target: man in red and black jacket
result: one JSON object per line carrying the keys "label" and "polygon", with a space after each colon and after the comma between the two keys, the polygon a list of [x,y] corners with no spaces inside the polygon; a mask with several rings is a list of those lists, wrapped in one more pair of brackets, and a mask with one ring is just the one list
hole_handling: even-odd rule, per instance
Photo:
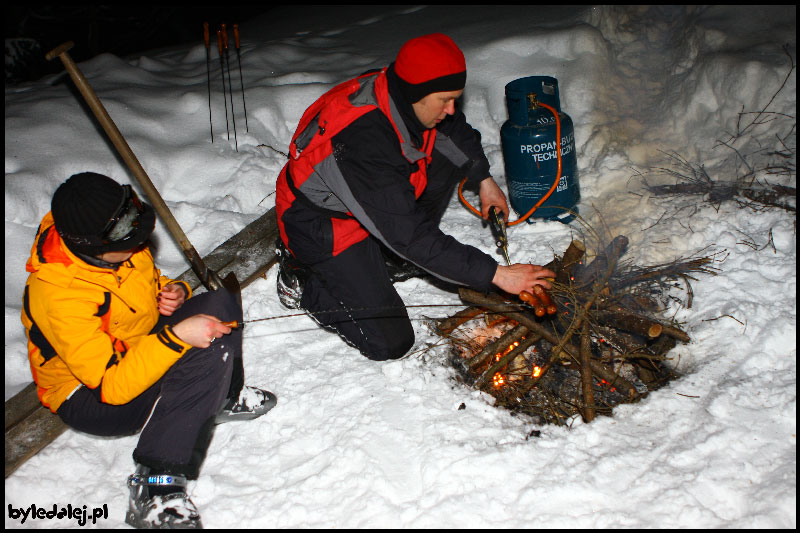
{"label": "man in red and black jacket", "polygon": [[458,182],[465,177],[479,189],[483,217],[493,205],[508,216],[506,197],[489,174],[489,165],[480,142],[480,134],[469,125],[454,103],[462,95],[466,80],[466,65],[463,53],[448,36],[433,33],[407,41],[391,66],[342,83],[324,94],[304,113],[290,145],[290,158],[277,181],[276,208],[280,233],[278,248],[281,266],[277,290],[285,306],[306,308],[321,325],[336,332],[370,359],[383,360],[402,357],[413,345],[414,335],[404,304],[394,288],[387,266],[387,257],[414,265],[446,281],[488,292],[494,286],[514,294],[538,285],[550,288],[545,278],[555,274],[534,264],[500,265],[486,253],[460,242],[439,230],[439,223]]}

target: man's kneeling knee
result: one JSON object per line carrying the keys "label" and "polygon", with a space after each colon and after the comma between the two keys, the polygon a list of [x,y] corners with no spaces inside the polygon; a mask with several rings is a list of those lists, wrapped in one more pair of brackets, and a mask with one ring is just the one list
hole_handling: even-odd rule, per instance
{"label": "man's kneeling knee", "polygon": [[386,340],[389,341],[377,347],[374,342],[368,347],[361,350],[362,354],[372,361],[383,361],[400,359],[407,354],[414,344],[415,338],[412,330],[408,335]]}

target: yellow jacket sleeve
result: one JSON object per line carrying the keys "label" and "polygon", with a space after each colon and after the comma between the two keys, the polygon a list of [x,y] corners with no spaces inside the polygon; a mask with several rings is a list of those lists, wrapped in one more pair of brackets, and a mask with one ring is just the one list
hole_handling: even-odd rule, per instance
{"label": "yellow jacket sleeve", "polygon": [[90,302],[82,303],[72,299],[53,303],[51,308],[50,321],[53,334],[51,340],[55,349],[76,379],[88,387],[94,389],[101,386],[102,401],[111,404],[123,404],[132,400],[160,379],[173,364],[192,347],[181,340],[167,327],[154,334],[137,337],[124,342],[103,331],[100,317],[96,316]]}

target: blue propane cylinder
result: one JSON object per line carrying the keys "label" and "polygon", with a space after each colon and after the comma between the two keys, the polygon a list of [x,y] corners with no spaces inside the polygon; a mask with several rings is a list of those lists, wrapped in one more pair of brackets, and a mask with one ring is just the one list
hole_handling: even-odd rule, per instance
{"label": "blue propane cylinder", "polygon": [[555,220],[567,223],[574,219],[580,197],[578,182],[578,173],[573,124],[569,116],[561,112],[558,82],[554,77],[532,76],[518,79],[507,84],[505,90],[509,119],[501,126],[501,139],[511,206],[520,216],[524,216],[550,189],[556,177],[558,168],[556,135],[557,129],[555,118],[552,112],[538,103],[544,103],[556,109],[561,123],[561,146],[562,172],[558,185],[551,195],[533,214],[527,221],[532,224],[534,218]]}

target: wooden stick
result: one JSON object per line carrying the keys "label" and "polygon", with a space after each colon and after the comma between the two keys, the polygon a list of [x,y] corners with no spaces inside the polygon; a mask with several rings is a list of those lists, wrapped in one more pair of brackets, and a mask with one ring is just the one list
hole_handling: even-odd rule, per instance
{"label": "wooden stick", "polygon": [[[490,310],[502,313],[509,318],[516,321],[527,328],[531,331],[541,335],[545,339],[552,344],[558,344],[559,340],[557,336],[551,331],[549,331],[536,321],[534,317],[523,311],[522,305],[516,305],[510,304],[504,300],[498,294],[492,294],[486,295],[473,290],[461,287],[459,290],[459,294],[462,299],[470,303],[483,306]],[[579,351],[572,344],[565,344],[563,348],[564,351],[574,356],[577,361]]]}
{"label": "wooden stick", "polygon": [[532,345],[540,340],[542,337],[536,334],[531,334],[519,343],[513,350],[501,357],[501,359],[495,363],[489,366],[487,370],[479,377],[475,384],[479,388],[483,386],[487,380],[491,379],[495,373],[499,371],[510,363],[514,359],[519,356]]}
{"label": "wooden stick", "polygon": [[447,318],[440,320],[436,326],[437,333],[442,336],[447,336],[454,330],[461,325],[486,311],[484,308],[477,306],[471,306],[462,310]]}
{"label": "wooden stick", "polygon": [[624,355],[629,353],[638,352],[644,349],[646,345],[643,339],[637,339],[631,334],[598,324],[595,330],[601,337],[601,343],[615,351],[620,355]]}
{"label": "wooden stick", "polygon": [[[603,322],[608,318],[607,324],[621,330],[648,336],[651,338],[656,338],[661,334],[666,335],[686,343],[692,342],[690,336],[677,327],[666,325],[628,310],[618,305],[612,305],[603,311],[599,311],[595,316],[599,322]],[[637,322],[641,325],[632,329],[627,328]],[[651,326],[658,326],[658,328],[650,329]],[[618,317],[611,317],[614,313]]]}
{"label": "wooden stick", "polygon": [[611,387],[615,387],[623,390],[626,395],[632,400],[639,396],[639,393],[635,386],[628,380],[609,369],[599,362],[591,359],[590,364],[593,373],[597,376],[606,381]]}
{"label": "wooden stick", "polygon": [[[594,281],[599,277],[607,273],[606,279],[609,277],[620,257],[624,252],[629,242],[626,236],[620,235],[613,239],[603,252],[598,255],[588,266],[575,273],[574,278],[575,285],[580,286],[588,285]],[[603,285],[606,285],[604,280]]]}
{"label": "wooden stick", "polygon": [[663,326],[662,332],[666,335],[681,341],[685,343],[690,343],[691,339],[688,334],[677,328],[669,326]]}
{"label": "wooden stick", "polygon": [[581,364],[580,369],[582,393],[584,407],[583,414],[583,418],[586,423],[591,422],[596,417],[596,412],[592,379],[592,370],[590,365],[591,349],[590,327],[588,321],[584,321],[581,334],[580,359]]}
{"label": "wooden stick", "polygon": [[467,361],[467,367],[471,369],[483,363],[487,359],[492,356],[503,350],[508,346],[519,340],[529,332],[525,326],[519,325],[510,330],[493,342],[489,344],[480,352]]}
{"label": "wooden stick", "polygon": [[495,327],[496,325],[509,320],[506,316],[500,313],[493,313],[486,312],[484,315],[484,321],[486,326],[490,328]]}
{"label": "wooden stick", "polygon": [[571,280],[572,273],[575,266],[579,265],[585,254],[585,246],[581,241],[573,240],[565,252],[556,269],[556,282],[567,286]]}
{"label": "wooden stick", "polygon": [[618,329],[651,338],[655,338],[661,335],[664,329],[661,324],[645,317],[621,309],[619,310],[609,310],[596,312],[593,316],[598,323]]}

